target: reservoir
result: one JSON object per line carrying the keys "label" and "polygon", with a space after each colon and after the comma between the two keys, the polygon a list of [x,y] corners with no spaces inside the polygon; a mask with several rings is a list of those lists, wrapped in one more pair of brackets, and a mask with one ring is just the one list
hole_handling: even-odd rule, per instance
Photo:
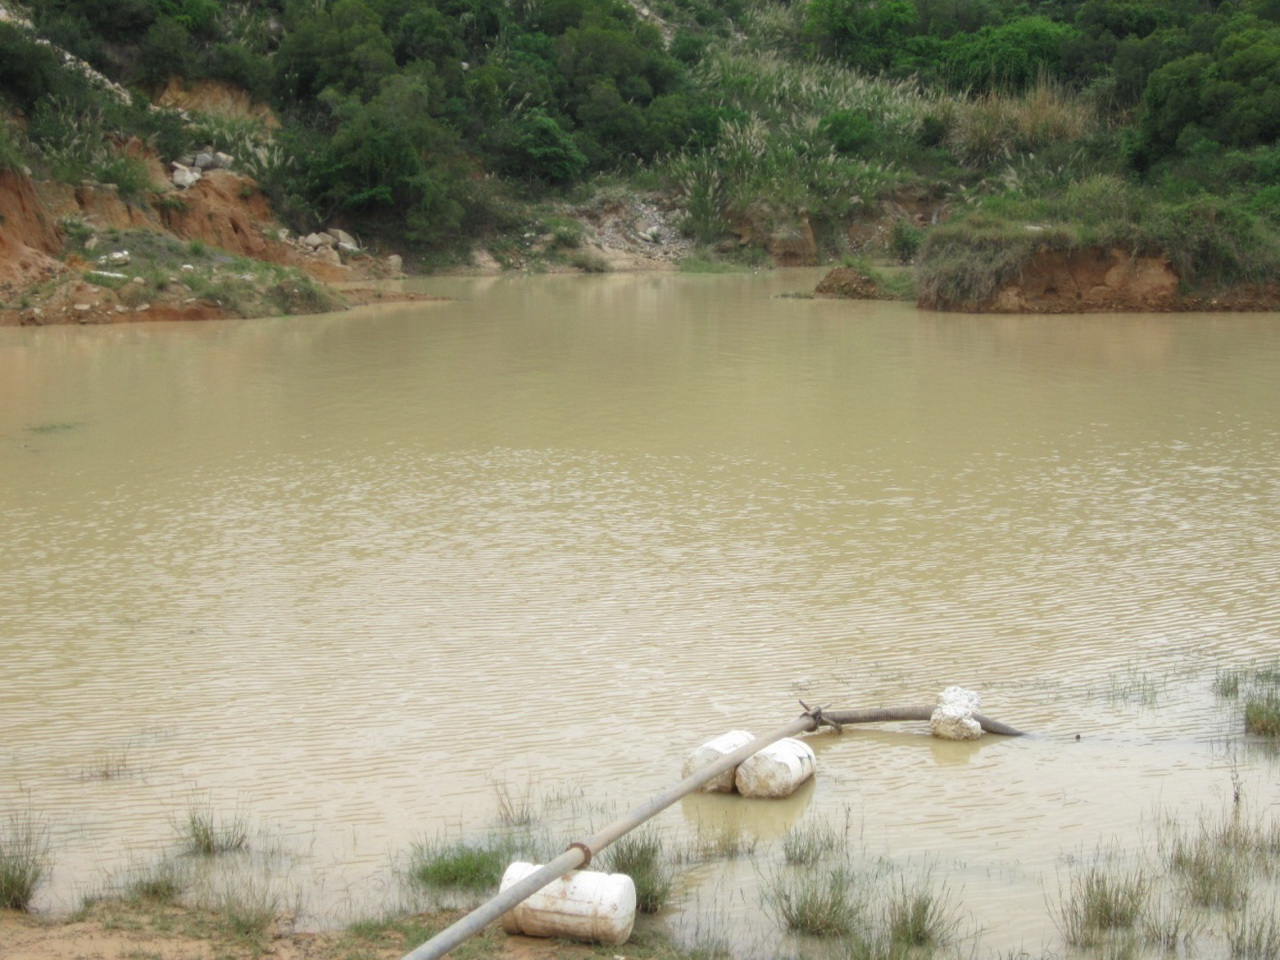
{"label": "reservoir", "polygon": [[396,876],[415,844],[474,838],[527,818],[555,851],[676,782],[688,752],[730,729],[764,733],[799,714],[799,701],[845,708],[927,704],[953,683],[981,693],[983,713],[1035,734],[957,744],[930,739],[925,724],[878,725],[816,735],[817,779],[785,802],[694,796],[659,816],[654,827],[681,854],[676,893],[661,920],[685,942],[726,941],[739,956],[775,956],[788,942],[761,902],[788,831],[815,820],[837,825],[859,863],[944,885],[978,956],[1060,948],[1054,913],[1074,865],[1100,854],[1135,858],[1169,817],[1188,824],[1240,802],[1266,823],[1280,818],[1280,760],[1269,745],[1244,735],[1239,703],[1219,694],[1222,673],[1280,658],[1280,317],[1274,314],[991,316],[927,313],[903,303],[803,299],[819,272],[448,278],[419,281],[442,301],[392,304],[332,315],[194,324],[0,329],[0,812],[33,811],[48,827],[55,864],[35,907],[64,913],[130,870],[167,855],[193,807],[245,820],[260,869],[309,927],[328,927],[396,907],[404,896]]}

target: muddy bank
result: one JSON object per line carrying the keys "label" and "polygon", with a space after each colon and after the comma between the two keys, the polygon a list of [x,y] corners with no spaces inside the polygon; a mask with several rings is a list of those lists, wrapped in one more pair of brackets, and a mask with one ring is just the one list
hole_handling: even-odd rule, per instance
{"label": "muddy bank", "polygon": [[[70,918],[50,918],[0,910],[0,955],[7,960],[76,960],[83,957],[145,957],[151,960],[201,960],[208,957],[243,960],[267,956],[282,960],[345,960],[356,956],[369,960],[396,960],[459,918],[459,911],[412,914],[361,924],[347,930],[304,932],[294,930],[292,913],[278,913],[256,931],[238,930],[230,919],[210,912],[167,903],[107,899],[96,901]],[[467,955],[512,960],[581,960],[594,957],[616,958],[621,952],[633,960],[677,960],[686,955],[644,919],[625,947],[601,946],[504,934],[495,923],[458,951]]]}
{"label": "muddy bank", "polygon": [[1100,312],[1274,311],[1280,309],[1280,282],[1257,286],[1241,286],[1211,293],[1189,293],[1181,289],[1181,279],[1165,255],[1135,255],[1117,248],[1089,247],[1064,250],[1044,246],[1036,249],[1011,278],[999,285],[993,295],[981,300],[954,300],[923,294],[916,304],[925,309],[1004,314],[1066,314]]}

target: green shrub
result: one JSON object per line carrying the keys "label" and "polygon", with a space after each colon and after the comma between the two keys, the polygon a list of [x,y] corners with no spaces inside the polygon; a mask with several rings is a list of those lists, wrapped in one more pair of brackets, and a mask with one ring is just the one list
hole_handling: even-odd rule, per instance
{"label": "green shrub", "polygon": [[818,126],[819,132],[827,138],[838,153],[854,155],[865,152],[875,144],[882,136],[876,124],[866,111],[839,110],[829,114],[822,119]]}
{"label": "green shrub", "polygon": [[908,264],[914,260],[924,239],[924,231],[905,220],[896,220],[890,229],[889,242],[890,252],[899,263]]}

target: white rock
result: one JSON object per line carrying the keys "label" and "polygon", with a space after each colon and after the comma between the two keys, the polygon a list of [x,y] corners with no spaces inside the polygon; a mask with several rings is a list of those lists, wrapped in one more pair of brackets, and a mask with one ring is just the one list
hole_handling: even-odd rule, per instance
{"label": "white rock", "polygon": [[185,189],[193,185],[201,179],[201,175],[199,170],[179,164],[176,161],[173,165],[173,170],[172,179],[175,186]]}
{"label": "white rock", "polygon": [[194,166],[202,170],[213,168],[215,164],[214,154],[203,151],[197,153],[194,158]]}
{"label": "white rock", "polygon": [[350,255],[361,253],[360,249],[356,245],[342,241],[339,241],[337,245],[338,251],[343,254]]}
{"label": "white rock", "polygon": [[812,749],[803,741],[793,738],[784,738],[759,751],[739,766],[735,773],[735,785],[739,793],[746,797],[779,798],[789,796],[814,774],[816,767],[816,758]]}
{"label": "white rock", "polygon": [[194,272],[195,268],[193,264],[183,264],[180,268],[182,272],[191,273],[189,272]]}
{"label": "white rock", "polygon": [[73,309],[80,312],[84,312],[88,311],[92,309],[92,304],[84,303],[77,303],[73,305]]}
{"label": "white rock", "polygon": [[234,165],[236,159],[231,155],[220,151],[214,153],[215,168],[226,169]]}
{"label": "white rock", "polygon": [[335,228],[331,228],[326,231],[339,245],[344,243],[357,248],[359,247],[355,240],[351,235],[340,229]]}
{"label": "white rock", "polygon": [[321,247],[315,251],[316,257],[326,262],[338,265],[341,265],[341,257],[337,250],[331,247]]}
{"label": "white rock", "polygon": [[935,708],[930,720],[930,730],[934,736],[945,739],[958,740],[971,740],[980,738],[983,732],[980,724],[972,715],[980,709],[980,697],[978,693],[956,686],[947,688],[938,695]]}
{"label": "white rock", "polygon": [[[733,730],[711,740],[697,748],[687,757],[682,769],[682,779],[687,777],[751,742],[753,735],[747,731]],[[699,789],[704,792],[733,792],[735,769],[731,769],[710,781]]]}
{"label": "white rock", "polygon": [[391,270],[397,273],[402,272],[403,266],[403,258],[399,255],[394,254],[386,257],[386,263]]}

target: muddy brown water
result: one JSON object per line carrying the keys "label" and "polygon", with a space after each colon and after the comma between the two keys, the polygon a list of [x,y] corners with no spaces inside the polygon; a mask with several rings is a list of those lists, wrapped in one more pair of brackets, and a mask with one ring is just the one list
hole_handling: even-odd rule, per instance
{"label": "muddy brown water", "polygon": [[245,819],[307,925],[320,926],[375,912],[397,896],[393,869],[416,841],[474,836],[494,827],[505,803],[531,807],[554,845],[673,784],[688,750],[734,727],[761,733],[794,717],[798,699],[849,707],[927,703],[949,683],[978,689],[986,714],[1035,732],[1035,738],[943,744],[909,723],[818,737],[819,778],[787,802],[691,797],[657,821],[674,847],[734,831],[755,847],[754,857],[687,866],[667,923],[687,940],[726,938],[744,955],[782,949],[760,897],[789,828],[823,818],[847,831],[860,856],[944,880],[982,951],[1053,948],[1051,908],[1074,859],[1147,843],[1159,818],[1229,805],[1235,782],[1264,817],[1280,806],[1280,765],[1239,737],[1239,713],[1212,693],[1215,671],[1280,653],[1280,318],[1275,315],[969,316],[923,313],[905,305],[777,298],[815,283],[813,271],[731,276],[636,275],[429,280],[450,302],[383,306],[332,316],[202,324],[0,330],[0,813],[33,809],[49,826],[57,863],[36,905],[55,913],[172,849],[177,825],[194,806]]}

